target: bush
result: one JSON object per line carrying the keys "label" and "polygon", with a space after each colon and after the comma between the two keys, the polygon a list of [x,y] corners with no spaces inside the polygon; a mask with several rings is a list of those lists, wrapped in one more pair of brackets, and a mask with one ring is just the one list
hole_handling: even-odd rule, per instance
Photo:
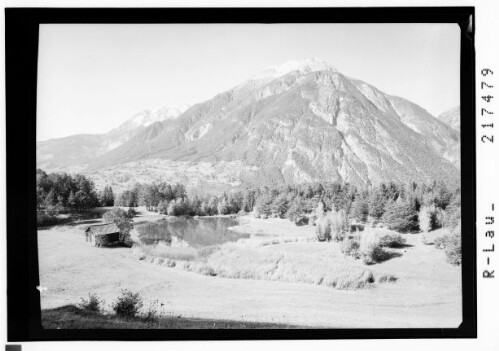
{"label": "bush", "polygon": [[451,233],[435,239],[435,247],[439,249],[443,249],[446,255],[448,262],[453,265],[460,265],[462,262],[461,232],[461,224],[459,220],[458,224]]}
{"label": "bush", "polygon": [[143,306],[143,302],[141,297],[139,293],[134,293],[128,290],[122,290],[122,295],[116,300],[112,306],[112,308],[115,312],[117,316],[122,317],[130,318],[135,316]]}
{"label": "bush", "polygon": [[81,298],[81,302],[79,305],[80,308],[86,311],[97,312],[98,314],[101,310],[100,306],[105,303],[104,302],[103,300],[99,299],[97,295],[89,293],[88,298],[88,299]]}
{"label": "bush", "polygon": [[360,253],[359,251],[360,247],[360,243],[358,238],[353,236],[349,236],[349,237],[342,241],[340,248],[342,253],[347,256],[351,256],[355,258],[356,259],[360,258]]}
{"label": "bush", "polygon": [[160,301],[156,300],[152,303],[148,304],[143,314],[143,320],[147,322],[151,323],[156,321],[158,317],[158,308],[159,302]]}
{"label": "bush", "polygon": [[359,249],[360,253],[360,256],[365,264],[373,264],[382,261],[387,258],[387,253],[384,249],[384,247],[381,242],[380,237],[376,231],[372,229],[366,229],[362,234],[360,238],[360,245]]}
{"label": "bush", "polygon": [[406,239],[404,238],[398,233],[384,229],[377,229],[379,230],[375,230],[375,236],[376,234],[378,240],[381,247],[398,248],[402,247],[406,244]]}
{"label": "bush", "polygon": [[310,224],[309,223],[309,218],[307,216],[301,215],[299,216],[297,216],[294,218],[294,222],[296,226],[301,226]]}

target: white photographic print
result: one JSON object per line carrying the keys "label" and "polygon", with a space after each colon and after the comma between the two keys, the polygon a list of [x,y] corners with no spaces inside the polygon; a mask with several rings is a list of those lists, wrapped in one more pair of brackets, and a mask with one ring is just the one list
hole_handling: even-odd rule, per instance
{"label": "white photographic print", "polygon": [[60,329],[320,328],[456,328],[462,323],[461,241],[460,28],[455,24],[335,24],[40,24],[37,111],[37,210],[40,292],[43,328]]}

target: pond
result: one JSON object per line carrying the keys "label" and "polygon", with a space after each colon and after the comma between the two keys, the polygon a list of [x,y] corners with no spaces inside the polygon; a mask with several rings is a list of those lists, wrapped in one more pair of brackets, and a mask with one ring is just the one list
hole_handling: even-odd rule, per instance
{"label": "pond", "polygon": [[247,238],[251,235],[236,232],[227,228],[238,225],[238,222],[232,218],[186,218],[182,217],[171,220],[162,220],[154,222],[139,224],[136,227],[139,237],[140,242],[147,245],[153,245],[161,242],[167,244],[171,243],[172,237],[176,237],[179,240],[185,241],[189,246],[200,247],[216,245],[231,241],[236,241],[242,238]]}

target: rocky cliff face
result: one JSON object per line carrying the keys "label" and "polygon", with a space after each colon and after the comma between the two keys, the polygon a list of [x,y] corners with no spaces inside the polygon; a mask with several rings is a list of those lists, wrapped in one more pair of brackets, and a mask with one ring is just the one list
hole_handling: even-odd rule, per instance
{"label": "rocky cliff face", "polygon": [[388,95],[364,82],[346,77],[330,66],[315,60],[308,60],[300,64],[294,62],[283,67],[268,69],[237,86],[189,109],[176,119],[153,124],[126,143],[94,160],[89,166],[93,169],[148,158],[158,158],[196,162],[241,161],[245,164],[258,167],[260,173],[288,182],[300,182],[320,180],[345,181],[360,184],[367,182],[448,179],[457,177],[459,161],[459,136],[457,132],[431,115],[427,111],[405,99]]}

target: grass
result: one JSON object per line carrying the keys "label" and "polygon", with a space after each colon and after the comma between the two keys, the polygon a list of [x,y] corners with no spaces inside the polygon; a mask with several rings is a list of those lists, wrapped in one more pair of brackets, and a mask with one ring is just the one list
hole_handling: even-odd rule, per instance
{"label": "grass", "polygon": [[121,318],[114,315],[105,315],[94,312],[86,311],[73,305],[67,305],[58,308],[42,310],[42,326],[46,329],[220,329],[281,329],[304,328],[303,326],[298,326],[286,324],[251,322],[227,320],[188,318],[174,315],[157,318],[152,322],[145,317]]}
{"label": "grass", "polygon": [[177,260],[186,261],[192,261],[198,256],[198,252],[195,248],[184,246],[170,246],[160,242],[155,245],[143,245],[137,244],[133,246],[133,253],[140,259],[149,259],[147,260],[156,259],[170,260],[179,261]]}
{"label": "grass", "polygon": [[309,241],[305,238],[284,238],[260,238],[242,239],[236,242],[228,242],[218,246],[208,247],[197,250],[191,247],[177,246],[172,247],[162,243],[153,246],[137,245],[132,248],[138,258],[156,264],[180,269],[204,275],[236,279],[246,279],[280,281],[304,283],[325,286],[343,290],[351,290],[367,288],[376,283],[395,281],[395,276],[373,272],[361,264],[347,259],[341,254],[338,243],[321,243]]}
{"label": "grass", "polygon": [[[312,229],[309,236],[281,233],[275,236],[258,236],[256,231],[249,238],[214,246],[197,249],[192,247],[159,243],[155,245],[146,245],[136,244],[132,250],[139,259],[156,264],[180,269],[204,275],[236,279],[266,280],[303,283],[325,286],[345,290],[352,290],[370,287],[377,283],[396,281],[395,276],[376,270],[372,271],[359,261],[352,260],[344,255],[345,245],[350,244],[349,253],[356,258],[363,257],[365,263],[370,264],[382,261],[392,256],[384,247],[402,247],[406,241],[400,234],[383,228],[365,230],[362,234],[354,234],[355,239],[346,238],[343,242],[337,243],[333,241],[320,243],[313,239]],[[364,244],[358,239],[363,236]]]}
{"label": "grass", "polygon": [[227,243],[207,259],[206,266],[218,276],[237,279],[253,279],[305,283],[319,285],[345,290],[354,290],[368,287],[377,282],[392,281],[396,279],[387,275],[373,272],[352,261],[345,260],[338,249],[338,244],[329,243],[327,244],[302,242],[260,247],[243,247],[234,243]]}

